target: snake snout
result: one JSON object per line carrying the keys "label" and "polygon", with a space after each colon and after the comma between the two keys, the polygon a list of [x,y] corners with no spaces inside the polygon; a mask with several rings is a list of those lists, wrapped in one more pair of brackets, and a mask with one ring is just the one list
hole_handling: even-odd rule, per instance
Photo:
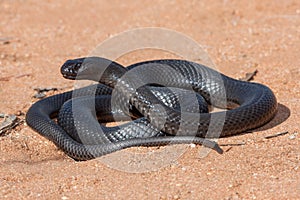
{"label": "snake snout", "polygon": [[62,65],[61,69],[61,73],[63,76],[65,78],[75,80],[79,72],[81,67],[82,67],[83,61],[80,59],[76,59],[74,60],[68,60]]}

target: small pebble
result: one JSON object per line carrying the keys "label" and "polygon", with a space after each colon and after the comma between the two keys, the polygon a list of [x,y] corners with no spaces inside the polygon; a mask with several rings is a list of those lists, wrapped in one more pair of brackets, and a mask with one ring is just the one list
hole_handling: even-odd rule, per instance
{"label": "small pebble", "polygon": [[45,97],[46,96],[45,93],[37,93],[32,97],[40,99]]}
{"label": "small pebble", "polygon": [[293,134],[289,136],[289,139],[293,140],[294,139],[297,137]]}
{"label": "small pebble", "polygon": [[299,132],[295,132],[289,136],[289,139],[293,140],[294,139],[297,137],[298,133]]}

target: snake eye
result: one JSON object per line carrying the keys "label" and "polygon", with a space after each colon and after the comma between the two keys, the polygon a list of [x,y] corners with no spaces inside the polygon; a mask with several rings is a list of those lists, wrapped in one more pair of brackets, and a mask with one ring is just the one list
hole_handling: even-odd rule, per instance
{"label": "snake eye", "polygon": [[82,65],[81,63],[76,63],[73,69],[74,71],[78,71]]}

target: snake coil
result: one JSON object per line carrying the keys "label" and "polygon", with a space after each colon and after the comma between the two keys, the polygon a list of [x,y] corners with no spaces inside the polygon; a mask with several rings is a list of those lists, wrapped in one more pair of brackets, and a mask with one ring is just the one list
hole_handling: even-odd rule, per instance
{"label": "snake coil", "polygon": [[[39,101],[32,105],[28,111],[26,117],[27,124],[39,133],[53,142],[68,155],[77,160],[86,160],[95,158],[122,149],[134,146],[151,146],[184,143],[192,143],[201,144],[222,153],[221,149],[216,143],[204,138],[213,138],[234,135],[263,125],[273,118],[277,110],[277,102],[274,94],[269,88],[261,84],[245,82],[233,79],[200,64],[183,60],[153,60],[134,64],[126,68],[115,62],[99,57],[89,57],[69,60],[64,63],[61,70],[64,77],[70,79],[87,79],[98,81],[99,84],[85,87],[46,98]],[[129,115],[134,120],[130,122],[116,127],[105,127],[97,122],[113,121],[117,119],[128,119]],[[225,111],[209,113],[207,104],[216,107],[230,109]],[[58,115],[58,124],[51,119]]]}

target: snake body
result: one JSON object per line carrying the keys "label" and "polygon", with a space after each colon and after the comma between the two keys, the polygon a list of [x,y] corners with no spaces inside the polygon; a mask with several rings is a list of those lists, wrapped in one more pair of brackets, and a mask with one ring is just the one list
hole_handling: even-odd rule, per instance
{"label": "snake body", "polygon": [[[85,96],[71,99],[65,102],[60,110],[58,117],[58,124],[75,140],[81,143],[88,144],[100,144],[108,142],[116,142],[129,139],[138,138],[143,138],[163,136],[167,136],[167,134],[161,131],[149,123],[147,119],[140,114],[135,110],[130,110],[130,117],[123,114],[122,110],[112,108],[111,101],[111,95],[104,95],[97,92],[95,98],[91,98],[91,96]],[[197,101],[195,102],[185,98],[189,91],[172,88],[172,91],[167,88],[155,87],[150,87],[151,90],[155,95],[159,99],[167,106],[179,110],[190,112],[197,110],[202,113],[208,113],[208,108],[206,103],[202,96],[198,95],[196,97]],[[98,120],[101,122],[124,121],[132,121],[123,125],[111,127],[107,127],[98,123],[97,116],[99,116]],[[178,98],[183,98],[189,101],[179,103]],[[97,111],[96,113],[92,111]]]}
{"label": "snake body", "polygon": [[[126,68],[115,62],[100,57],[90,57],[65,61],[61,69],[63,76],[70,79],[88,79],[99,81],[100,84],[79,89],[52,96],[37,102],[28,110],[26,117],[26,123],[39,133],[52,141],[67,154],[77,160],[85,160],[97,157],[125,148],[136,146],[144,146],[163,145],[171,143],[194,143],[206,146],[222,152],[216,143],[203,138],[207,137],[211,138],[228,136],[261,126],[273,118],[277,110],[277,101],[272,91],[262,84],[239,81],[226,76],[200,64],[183,60],[154,60],[134,64]],[[201,95],[209,105],[222,108],[230,108],[230,110],[213,113],[203,113],[190,111],[191,106],[178,107],[178,97],[175,103],[161,103],[166,99],[163,95],[172,93],[153,89],[153,87],[162,88],[166,87],[192,91]],[[99,112],[111,118],[110,112],[122,112],[129,116],[136,109],[140,118],[116,128],[106,129],[100,126],[102,131],[98,135],[99,129],[95,114],[91,111],[85,111],[94,104],[99,107]],[[75,117],[73,108],[77,101],[78,113],[83,116],[82,120],[89,122],[86,126]],[[58,119],[59,125],[50,118],[61,109]],[[109,107],[109,102],[104,105],[100,103],[113,101],[116,108],[103,109]],[[78,135],[77,128],[86,130],[86,135]],[[96,95],[103,95],[91,101],[88,97]],[[79,100],[72,102],[75,93]],[[95,128],[89,128],[92,124]]]}

